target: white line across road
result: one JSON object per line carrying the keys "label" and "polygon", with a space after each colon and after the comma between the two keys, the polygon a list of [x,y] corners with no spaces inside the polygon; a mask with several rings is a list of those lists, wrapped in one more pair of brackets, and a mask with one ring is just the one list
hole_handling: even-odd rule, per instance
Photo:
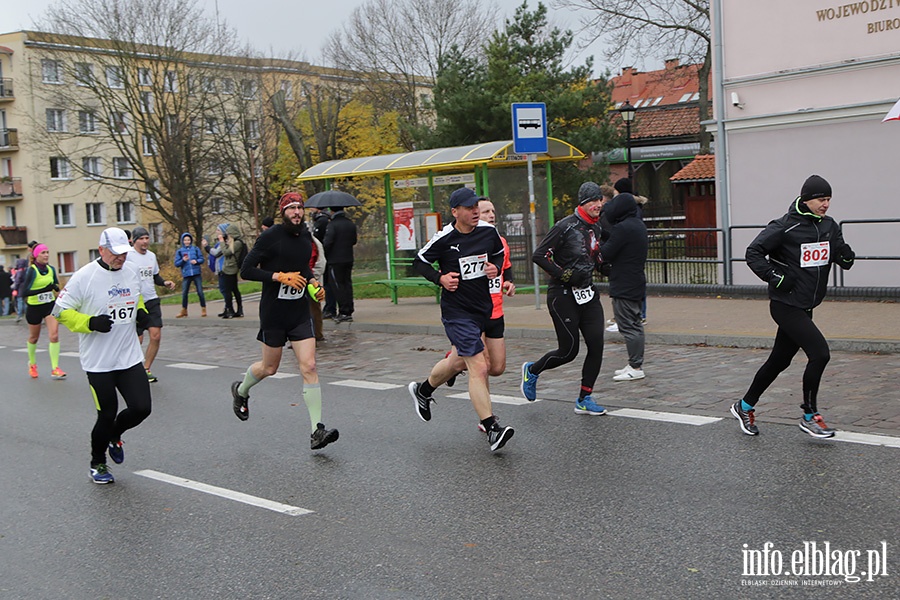
{"label": "white line across road", "polygon": [[617,409],[607,413],[612,416],[616,416],[677,423],[693,425],[705,425],[723,420],[717,417],[707,417],[694,415],[635,409]]}
{"label": "white line across road", "polygon": [[163,473],[152,470],[139,470],[135,474],[152,479],[216,496],[292,516],[312,514],[314,511],[277,502],[218,487]]}
{"label": "white line across road", "polygon": [[268,378],[275,379],[283,379],[299,377],[299,374],[277,372],[279,373],[274,374],[268,377]]}
{"label": "white line across road", "polygon": [[838,441],[870,445],[877,445],[889,447],[900,448],[900,438],[880,435],[858,433],[842,431],[837,431],[833,440]]}
{"label": "white line across road", "polygon": [[67,351],[68,352],[63,352],[59,355],[69,357],[80,358],[80,354],[79,352]]}
{"label": "white line across road", "polygon": [[396,389],[402,387],[401,385],[375,382],[356,380],[348,380],[335,381],[330,384],[335,385],[355,388],[375,390],[383,390]]}
{"label": "white line across road", "polygon": [[[490,397],[492,403],[496,403],[514,405],[520,405],[533,404],[533,403],[521,397],[513,396],[508,396],[493,394]],[[460,393],[450,395],[447,397],[470,400],[469,394],[466,391],[465,393]]]}
{"label": "white line across road", "polygon": [[174,363],[165,366],[173,368],[188,370],[201,371],[216,369],[219,367],[213,365],[209,365],[190,363]]}
{"label": "white line across road", "polygon": [[[26,353],[28,352],[28,351],[27,347],[25,348],[20,348],[12,350],[15,352]],[[35,352],[38,353],[42,353],[47,351],[46,349],[40,348],[36,348]]]}

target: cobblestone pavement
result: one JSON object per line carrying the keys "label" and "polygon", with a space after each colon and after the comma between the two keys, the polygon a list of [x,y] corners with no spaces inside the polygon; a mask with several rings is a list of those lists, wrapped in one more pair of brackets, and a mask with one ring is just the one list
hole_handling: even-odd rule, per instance
{"label": "cobblestone pavement", "polygon": [[[606,344],[603,367],[595,389],[595,399],[608,407],[645,409],[731,418],[728,406],[746,390],[753,375],[767,355],[769,350],[697,346],[647,345],[645,364],[646,379],[633,382],[612,382],[613,371],[628,362],[623,343]],[[820,388],[819,407],[830,426],[845,430],[886,435],[900,435],[900,393],[896,390],[900,375],[900,355],[887,355],[834,351]],[[343,378],[403,384],[426,377],[432,365],[443,356],[450,345],[442,335],[363,332],[326,322],[327,341],[318,348],[318,370],[325,383]],[[242,369],[260,358],[259,342],[255,340],[257,320],[250,317],[223,325],[218,319],[209,325],[191,324],[164,327],[162,346],[154,370],[165,386],[165,361],[192,361]],[[757,413],[763,434],[767,423],[794,424],[800,413],[802,371],[806,363],[802,351],[762,398]],[[519,396],[519,368],[524,360],[535,360],[555,344],[547,339],[509,339],[507,373],[490,381],[494,394]],[[541,400],[573,402],[579,386],[581,362],[585,351],[582,345],[581,355],[568,365],[542,374],[537,390]],[[6,321],[0,328],[0,345],[25,347],[25,328]],[[77,351],[76,337],[61,327],[62,351]],[[282,372],[298,373],[297,363],[286,352]],[[449,394],[465,391],[466,379],[463,375]],[[221,388],[225,397],[229,383],[216,380],[209,385]],[[449,393],[445,387],[435,392],[438,400]],[[38,348],[47,347],[44,335]]]}

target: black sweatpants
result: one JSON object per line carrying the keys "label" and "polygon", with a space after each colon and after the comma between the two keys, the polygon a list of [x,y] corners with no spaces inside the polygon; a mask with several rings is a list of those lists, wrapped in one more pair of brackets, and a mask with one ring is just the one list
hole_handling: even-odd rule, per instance
{"label": "black sweatpants", "polygon": [[548,306],[558,340],[558,348],[544,355],[530,367],[530,371],[535,374],[569,363],[577,357],[579,350],[579,330],[583,336],[588,350],[582,368],[581,391],[590,394],[601,369],[604,344],[605,319],[603,309],[596,291],[593,298],[584,304],[578,305],[569,288],[549,288],[547,296]]}
{"label": "black sweatpants", "polygon": [[354,311],[353,289],[352,282],[352,272],[353,264],[335,264],[333,265],[329,263],[327,267],[336,292],[336,301],[338,310],[338,314],[350,316]]}
{"label": "black sweatpants", "polygon": [[[151,398],[149,381],[141,362],[127,369],[107,372],[88,372],[87,376],[91,389],[97,411],[97,420],[91,433],[91,466],[106,462],[106,453],[109,442],[118,440],[123,432],[140,424],[151,413]],[[126,408],[119,413],[117,391],[122,395]]]}
{"label": "black sweatpants", "polygon": [[[222,273],[221,278],[224,285],[223,296],[224,294],[225,308],[226,312],[232,312],[243,313],[242,302],[242,298],[238,284],[238,274],[233,275]],[[235,312],[234,305],[235,301],[237,307]]]}
{"label": "black sweatpants", "polygon": [[808,359],[802,382],[803,400],[801,406],[805,413],[817,413],[817,395],[822,375],[826,366],[830,359],[830,353],[827,341],[812,320],[812,310],[806,310],[775,301],[770,301],[770,314],[778,326],[773,348],[766,362],[760,367],[743,399],[746,403],[755,406],[761,396],[782,371],[786,370],[799,349],[803,349]]}

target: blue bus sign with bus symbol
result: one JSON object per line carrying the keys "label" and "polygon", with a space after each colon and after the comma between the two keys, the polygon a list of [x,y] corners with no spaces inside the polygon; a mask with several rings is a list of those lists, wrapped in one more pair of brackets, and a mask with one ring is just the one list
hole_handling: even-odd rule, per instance
{"label": "blue bus sign with bus symbol", "polygon": [[546,111],[546,103],[513,103],[511,106],[514,152],[518,154],[540,154],[548,152],[548,141]]}

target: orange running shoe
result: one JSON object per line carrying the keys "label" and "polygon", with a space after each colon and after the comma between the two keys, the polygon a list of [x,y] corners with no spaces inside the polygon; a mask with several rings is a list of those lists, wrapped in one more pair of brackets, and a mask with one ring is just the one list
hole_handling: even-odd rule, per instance
{"label": "orange running shoe", "polygon": [[67,374],[58,367],[57,367],[52,370],[51,375],[52,379],[57,380],[61,380],[66,378]]}
{"label": "orange running shoe", "polygon": [[38,376],[37,364],[29,364],[29,374],[31,378],[37,378]]}

